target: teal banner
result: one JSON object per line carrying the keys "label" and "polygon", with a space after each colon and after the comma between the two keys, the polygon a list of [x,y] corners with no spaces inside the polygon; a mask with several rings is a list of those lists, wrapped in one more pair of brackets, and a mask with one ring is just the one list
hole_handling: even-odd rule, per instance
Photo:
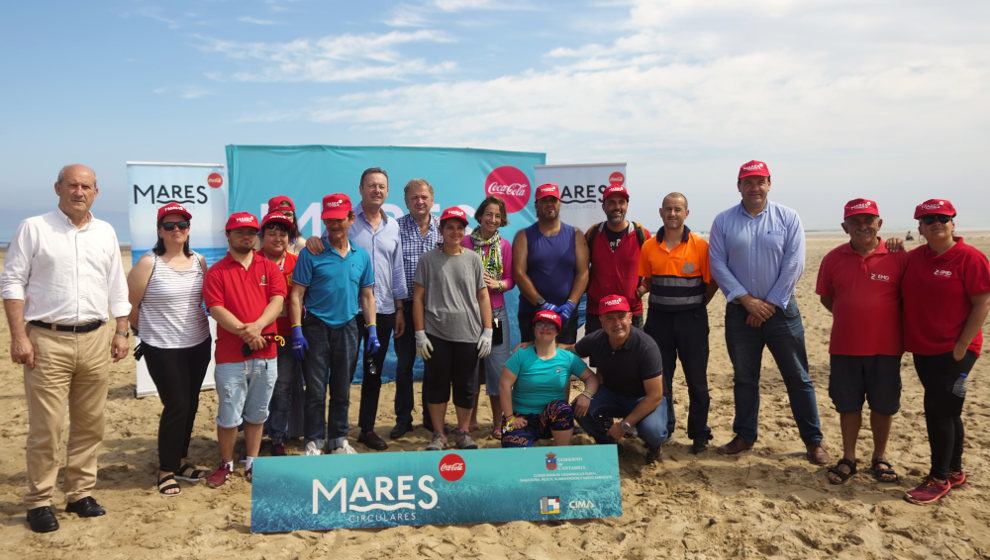
{"label": "teal banner", "polygon": [[251,531],[260,533],[390,526],[618,517],[622,512],[616,445],[582,445],[573,446],[309,456],[261,457],[254,461]]}

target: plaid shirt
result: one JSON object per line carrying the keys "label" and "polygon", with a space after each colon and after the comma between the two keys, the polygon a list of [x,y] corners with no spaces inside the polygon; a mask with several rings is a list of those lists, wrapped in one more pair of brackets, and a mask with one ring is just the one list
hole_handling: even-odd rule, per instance
{"label": "plaid shirt", "polygon": [[439,218],[432,214],[429,229],[425,237],[421,233],[420,228],[411,214],[406,214],[398,219],[403,255],[405,277],[408,290],[408,299],[412,300],[415,271],[417,267],[419,258],[423,253],[436,248],[443,242],[439,227]]}

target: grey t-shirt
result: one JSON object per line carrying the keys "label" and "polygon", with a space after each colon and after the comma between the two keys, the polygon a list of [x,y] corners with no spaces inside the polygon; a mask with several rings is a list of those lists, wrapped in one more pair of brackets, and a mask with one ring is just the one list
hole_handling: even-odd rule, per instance
{"label": "grey t-shirt", "polygon": [[480,337],[482,329],[480,312],[477,299],[477,292],[485,287],[483,276],[483,265],[481,257],[473,251],[465,250],[459,255],[448,255],[439,248],[422,254],[417,266],[413,282],[424,287],[424,315],[425,331],[429,334],[448,341],[476,343]]}

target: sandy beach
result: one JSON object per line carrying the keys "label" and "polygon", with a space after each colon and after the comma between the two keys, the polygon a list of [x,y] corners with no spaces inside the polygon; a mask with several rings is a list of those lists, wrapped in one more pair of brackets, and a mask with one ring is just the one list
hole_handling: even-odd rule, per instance
{"label": "sandy beach", "polygon": [[[982,357],[973,370],[963,418],[967,431],[964,467],[973,484],[931,506],[911,505],[901,497],[928,472],[929,453],[922,406],[922,391],[909,354],[902,357],[902,408],[894,420],[887,456],[902,479],[896,484],[878,484],[867,472],[872,444],[867,421],[859,440],[860,473],[843,486],[829,485],[821,468],[808,463],[790,411],[783,383],[768,351],[764,356],[761,387],[760,437],[753,450],[731,458],[712,450],[691,456],[685,428],[687,393],[680,369],[675,375],[675,408],[679,423],[672,442],[664,446],[662,462],[645,466],[640,442],[626,441],[620,463],[624,515],[620,518],[566,522],[536,522],[410,527],[262,535],[250,533],[250,486],[238,471],[220,490],[183,482],[181,497],[165,499],[154,488],[157,469],[156,434],[161,402],[155,397],[136,399],[133,357],[111,366],[106,432],[95,496],[109,515],[85,520],[64,512],[65,497],[56,489],[55,508],[62,529],[51,534],[33,534],[26,524],[22,498],[26,488],[24,450],[28,424],[21,367],[9,359],[10,334],[5,319],[0,327],[0,513],[0,541],[10,558],[313,558],[479,558],[483,559],[636,558],[990,558],[990,391],[984,378],[990,373],[990,360]],[[796,294],[804,319],[811,375],[816,386],[825,444],[834,460],[842,456],[839,422],[828,395],[828,341],[832,318],[813,293],[819,263],[825,253],[844,241],[839,232],[808,237],[807,265]],[[710,420],[716,446],[730,440],[733,411],[732,373],[724,342],[724,299],[719,293],[709,307],[711,323],[709,381],[712,398]],[[201,467],[213,469],[218,460],[215,430],[216,394],[207,390],[202,397],[190,455]],[[384,385],[376,431],[385,438],[393,423],[393,384]],[[415,451],[425,447],[430,433],[420,428],[390,443],[389,452]],[[487,401],[479,413],[482,429],[474,434],[482,447],[497,447],[496,441],[485,437],[491,427]],[[360,453],[373,452],[355,442],[360,387],[352,386],[351,442]],[[990,251],[990,234],[966,235],[966,241],[985,252]],[[299,442],[289,447],[290,454],[301,454]],[[577,444],[592,443],[584,434],[575,438]]]}

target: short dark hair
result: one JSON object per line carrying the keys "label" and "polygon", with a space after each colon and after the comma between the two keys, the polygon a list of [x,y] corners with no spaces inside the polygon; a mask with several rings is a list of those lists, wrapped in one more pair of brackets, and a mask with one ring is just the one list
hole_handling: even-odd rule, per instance
{"label": "short dark hair", "polygon": [[378,173],[382,174],[386,176],[386,181],[388,181],[388,176],[386,171],[379,167],[373,167],[365,169],[360,178],[359,186],[363,185],[364,180],[367,175],[371,174]]}
{"label": "short dark hair", "polygon": [[496,204],[499,208],[501,216],[501,227],[508,226],[509,222],[506,210],[505,202],[502,198],[492,195],[488,195],[481,203],[475,213],[474,218],[480,223],[488,205],[492,204]]}

